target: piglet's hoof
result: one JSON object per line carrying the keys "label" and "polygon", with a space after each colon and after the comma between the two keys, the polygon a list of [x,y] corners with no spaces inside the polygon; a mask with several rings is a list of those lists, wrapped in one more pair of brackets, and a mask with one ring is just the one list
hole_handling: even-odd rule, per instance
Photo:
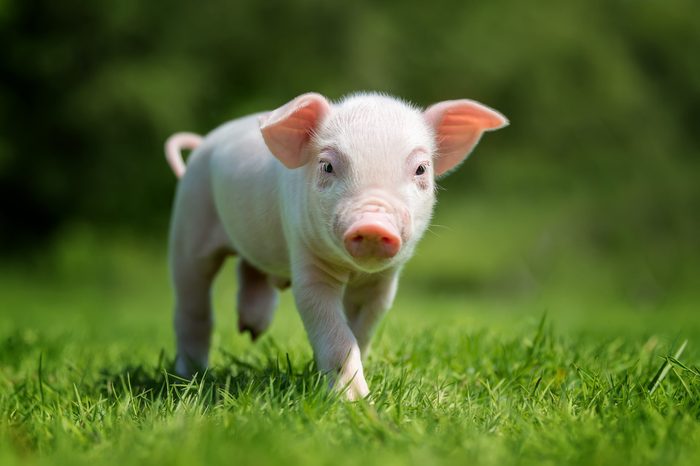
{"label": "piglet's hoof", "polygon": [[245,333],[249,333],[251,337],[251,340],[254,342],[259,338],[260,334],[260,332],[253,328],[247,325],[240,322],[239,321],[238,326],[239,333],[243,334]]}

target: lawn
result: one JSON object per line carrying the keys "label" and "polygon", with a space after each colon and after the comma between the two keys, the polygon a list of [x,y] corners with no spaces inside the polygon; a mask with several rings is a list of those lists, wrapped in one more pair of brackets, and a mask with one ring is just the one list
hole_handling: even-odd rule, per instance
{"label": "lawn", "polygon": [[235,333],[234,274],[230,263],[217,281],[215,292],[217,326],[213,342],[212,370],[199,380],[185,381],[168,374],[173,357],[170,291],[163,243],[123,232],[97,233],[91,228],[77,226],[65,231],[50,248],[21,262],[17,258],[0,265],[0,464],[328,464],[697,464],[700,448],[700,316],[697,309],[697,259],[688,252],[695,247],[691,224],[676,224],[671,239],[654,234],[630,239],[612,220],[620,218],[614,204],[601,213],[573,188],[565,198],[531,190],[527,198],[508,193],[505,184],[457,203],[454,196],[437,210],[435,224],[407,269],[395,306],[380,328],[365,369],[372,392],[368,402],[348,403],[337,400],[313,368],[311,352],[288,292],[269,333],[256,344]]}

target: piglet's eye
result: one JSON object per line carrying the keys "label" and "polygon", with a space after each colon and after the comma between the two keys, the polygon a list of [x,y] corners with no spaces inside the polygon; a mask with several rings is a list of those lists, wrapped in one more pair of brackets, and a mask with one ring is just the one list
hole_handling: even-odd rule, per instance
{"label": "piglet's eye", "polygon": [[322,161],[321,163],[322,165],[321,167],[323,172],[328,173],[333,173],[334,170],[332,165],[331,163],[326,161]]}
{"label": "piglet's eye", "polygon": [[420,164],[417,168],[415,174],[417,175],[415,176],[420,176],[424,174],[426,172],[426,168],[425,164]]}

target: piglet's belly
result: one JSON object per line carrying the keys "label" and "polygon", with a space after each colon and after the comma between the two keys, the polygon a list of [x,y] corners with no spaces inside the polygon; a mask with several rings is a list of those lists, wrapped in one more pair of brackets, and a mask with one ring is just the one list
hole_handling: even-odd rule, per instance
{"label": "piglet's belly", "polygon": [[277,277],[279,282],[285,282],[289,280],[290,275],[289,256],[282,230],[280,225],[270,225],[256,224],[251,216],[247,215],[236,216],[223,214],[223,217],[232,217],[224,219],[224,229],[229,238],[232,247],[236,255],[243,259],[260,271],[272,277]]}

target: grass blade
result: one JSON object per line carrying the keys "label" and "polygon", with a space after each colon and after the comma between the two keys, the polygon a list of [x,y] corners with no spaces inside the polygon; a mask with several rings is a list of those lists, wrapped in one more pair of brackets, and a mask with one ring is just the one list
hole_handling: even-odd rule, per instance
{"label": "grass blade", "polygon": [[[665,378],[668,374],[671,368],[671,362],[669,357],[664,358],[664,362],[655,375],[649,383],[647,387],[650,395],[653,394],[660,384]],[[682,354],[688,342],[687,338],[682,344],[673,357],[676,361]]]}

